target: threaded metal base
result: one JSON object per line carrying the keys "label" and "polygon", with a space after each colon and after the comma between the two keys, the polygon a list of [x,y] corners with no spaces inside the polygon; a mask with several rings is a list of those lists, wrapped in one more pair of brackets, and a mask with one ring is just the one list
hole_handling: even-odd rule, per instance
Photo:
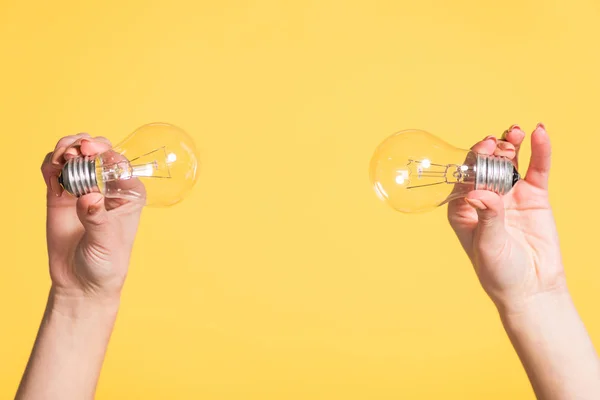
{"label": "threaded metal base", "polygon": [[91,157],[80,157],[78,158],[74,158],[66,162],[59,178],[59,182],[67,192],[76,197],[80,197],[86,194],[99,191],[96,174],[96,159]]}
{"label": "threaded metal base", "polygon": [[475,190],[487,190],[495,192],[501,195],[507,194],[520,179],[519,174],[510,160],[500,156],[477,154],[476,169]]}

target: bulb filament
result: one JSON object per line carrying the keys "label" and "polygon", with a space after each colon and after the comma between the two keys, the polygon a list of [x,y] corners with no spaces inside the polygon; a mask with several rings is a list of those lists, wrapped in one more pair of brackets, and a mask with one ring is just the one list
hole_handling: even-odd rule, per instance
{"label": "bulb filament", "polygon": [[103,181],[106,182],[117,180],[126,180],[137,177],[142,178],[151,178],[172,179],[170,168],[170,164],[175,161],[173,154],[167,155],[166,147],[161,147],[129,160],[124,158],[120,161],[104,164],[102,167],[102,173]]}
{"label": "bulb filament", "polygon": [[[405,189],[411,189],[431,186],[443,184],[452,184],[462,182],[466,174],[465,173],[469,168],[465,165],[448,164],[446,165],[432,163],[428,160],[421,161],[409,159],[407,166],[408,168],[409,181],[414,172],[414,164],[416,164],[416,171],[418,179],[427,178],[438,180],[437,182],[430,183],[419,185],[408,185]],[[454,180],[449,182],[448,177],[448,173],[450,169],[454,169],[451,175]]]}

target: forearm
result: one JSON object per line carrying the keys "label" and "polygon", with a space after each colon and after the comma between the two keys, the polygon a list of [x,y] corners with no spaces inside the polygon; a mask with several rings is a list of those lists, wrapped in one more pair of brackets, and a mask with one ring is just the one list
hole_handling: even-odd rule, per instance
{"label": "forearm", "polygon": [[565,290],[559,293],[544,294],[516,307],[500,307],[500,314],[507,333],[528,375],[529,379],[538,398],[546,400],[579,399],[600,399],[600,363],[590,338],[576,310],[569,293]]}
{"label": "forearm", "polygon": [[51,290],[47,306],[32,353],[16,397],[17,400],[34,399],[52,400],[57,399],[65,400],[72,399],[93,399],[102,364],[118,310],[119,303],[118,299],[95,300],[57,295],[55,291]]}

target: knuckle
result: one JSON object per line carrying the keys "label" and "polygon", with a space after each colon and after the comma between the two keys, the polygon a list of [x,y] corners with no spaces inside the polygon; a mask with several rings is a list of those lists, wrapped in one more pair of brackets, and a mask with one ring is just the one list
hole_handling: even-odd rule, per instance
{"label": "knuckle", "polygon": [[103,136],[97,136],[93,139],[98,142],[103,143],[110,145],[111,145],[111,141],[107,138]]}
{"label": "knuckle", "polygon": [[77,140],[77,137],[72,135],[68,136],[66,136],[60,139],[57,143],[55,147],[57,149],[63,147],[67,147],[73,143]]}

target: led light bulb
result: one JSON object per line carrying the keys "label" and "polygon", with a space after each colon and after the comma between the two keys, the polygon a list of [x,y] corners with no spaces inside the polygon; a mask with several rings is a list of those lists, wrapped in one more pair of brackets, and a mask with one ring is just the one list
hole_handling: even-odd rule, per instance
{"label": "led light bulb", "polygon": [[370,179],[378,196],[397,211],[408,213],[429,211],[452,200],[466,196],[471,190],[489,190],[502,195],[508,193],[521,177],[509,159],[499,156],[478,154],[472,151],[456,148],[429,133],[419,130],[405,130],[392,135],[380,144],[372,157],[370,165]]}
{"label": "led light bulb", "polygon": [[58,181],[66,191],[74,196],[79,197],[92,192],[100,192],[106,197],[142,203],[147,206],[166,207],[180,202],[189,192],[197,180],[197,162],[195,145],[191,137],[175,126],[163,123],[150,123],[139,128],[113,148],[94,157],[79,157],[71,159],[64,165]]}

